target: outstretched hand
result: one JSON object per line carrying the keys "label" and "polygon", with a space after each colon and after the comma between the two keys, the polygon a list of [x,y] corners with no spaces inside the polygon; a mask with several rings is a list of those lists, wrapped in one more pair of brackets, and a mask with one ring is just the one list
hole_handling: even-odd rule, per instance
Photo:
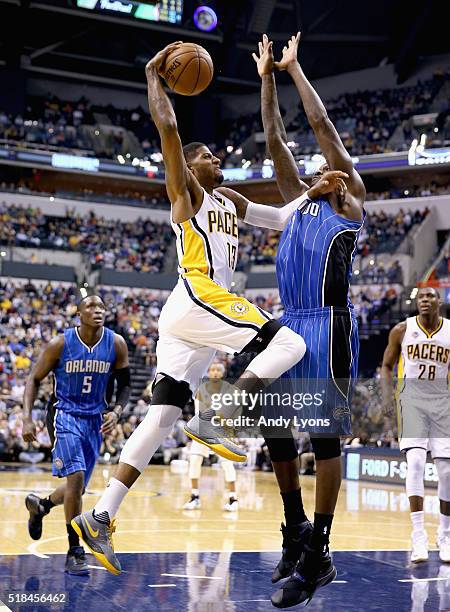
{"label": "outstretched hand", "polygon": [[338,192],[341,197],[344,197],[348,187],[343,180],[350,177],[347,173],[340,171],[327,171],[320,178],[308,191],[308,195],[312,200],[317,199],[321,196],[329,193]]}
{"label": "outstretched hand", "polygon": [[265,75],[271,74],[273,70],[274,63],[273,48],[273,42],[269,40],[266,34],[264,33],[262,41],[258,43],[259,57],[256,53],[252,53],[252,56],[256,63],[257,67],[258,73],[261,78]]}
{"label": "outstretched hand", "polygon": [[274,64],[278,70],[282,71],[288,69],[290,65],[297,63],[298,59],[297,58],[298,47],[302,33],[298,32],[295,36],[292,36],[288,42],[287,46],[284,47],[282,53],[282,59],[278,62],[274,62]]}
{"label": "outstretched hand", "polygon": [[157,53],[153,58],[149,60],[145,68],[147,74],[153,69],[157,69],[155,70],[161,75],[161,70],[169,53],[178,48],[182,43],[182,41],[177,41],[168,45]]}

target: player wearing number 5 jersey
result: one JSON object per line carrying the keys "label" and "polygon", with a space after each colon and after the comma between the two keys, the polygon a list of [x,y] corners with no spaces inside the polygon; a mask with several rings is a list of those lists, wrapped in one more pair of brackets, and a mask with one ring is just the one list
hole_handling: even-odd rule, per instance
{"label": "player wearing number 5 jersey", "polygon": [[[26,505],[30,515],[28,526],[30,535],[35,541],[41,537],[43,517],[56,505],[64,503],[65,516],[69,542],[69,550],[66,561],[66,572],[79,575],[88,573],[87,563],[78,536],[70,524],[72,519],[81,511],[82,495],[88,483],[100,451],[102,436],[111,432],[128,400],[130,389],[130,376],[128,362],[128,349],[123,338],[104,326],[106,308],[100,296],[89,296],[80,301],[79,308],[80,326],[68,329],[49,343],[38,359],[27,382],[24,399],[24,440],[30,442],[35,441],[36,429],[31,417],[31,412],[42,380],[52,371],[54,376],[53,398],[49,411],[52,415],[52,421],[47,420],[53,444],[52,453],[52,471],[54,476],[67,478],[66,482],[44,500],[33,494],[27,496]],[[113,411],[103,416],[103,412],[108,409],[107,395],[108,385],[113,375],[117,380],[116,404]]]}
{"label": "player wearing number 5 jersey", "polygon": [[394,413],[394,396],[393,369],[398,364],[398,392],[396,396],[398,407],[400,448],[406,455],[407,466],[406,491],[409,499],[412,525],[412,542],[411,561],[417,563],[428,559],[428,538],[424,524],[424,474],[427,451],[431,452],[438,474],[438,494],[440,502],[440,521],[437,540],[441,561],[450,562],[450,394],[448,380],[450,361],[450,321],[439,316],[440,298],[437,290],[433,288],[420,288],[417,294],[418,317],[410,317],[396,325],[390,332],[389,342],[384,355],[381,376],[384,410],[388,414]]}

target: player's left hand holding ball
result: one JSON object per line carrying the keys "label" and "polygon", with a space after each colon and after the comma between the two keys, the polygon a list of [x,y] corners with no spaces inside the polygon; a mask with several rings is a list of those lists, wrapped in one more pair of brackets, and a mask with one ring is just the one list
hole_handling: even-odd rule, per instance
{"label": "player's left hand holding ball", "polygon": [[36,427],[34,422],[31,418],[29,419],[24,421],[23,423],[22,436],[25,442],[31,442],[36,441]]}
{"label": "player's left hand holding ball", "polygon": [[118,421],[118,414],[113,411],[109,412],[103,416],[103,422],[101,428],[101,432],[104,436],[112,433]]}

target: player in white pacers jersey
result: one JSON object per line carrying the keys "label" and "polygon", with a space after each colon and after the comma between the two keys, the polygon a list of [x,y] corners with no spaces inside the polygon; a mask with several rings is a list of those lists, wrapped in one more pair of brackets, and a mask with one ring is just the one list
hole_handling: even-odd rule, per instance
{"label": "player in white pacers jersey", "polygon": [[[201,477],[202,466],[204,458],[208,458],[215,453],[211,449],[195,440],[192,440],[189,453],[189,478],[191,482],[191,497],[183,506],[183,510],[195,510],[201,507],[199,484]],[[208,379],[202,383],[198,391],[195,401],[195,407],[196,411],[200,411],[211,406],[212,401],[223,393],[226,383],[222,380],[225,374],[226,370],[225,366],[219,362],[213,362],[209,368],[208,373]],[[229,512],[236,512],[238,509],[238,500],[236,490],[236,470],[232,462],[219,456],[219,463],[223,472],[226,488],[224,492],[227,498],[222,508]]]}
{"label": "player in white pacers jersey", "polygon": [[[113,518],[126,495],[182,413],[182,409],[194,394],[218,350],[233,354],[243,352],[258,352],[235,385],[240,391],[251,392],[278,378],[302,359],[306,349],[303,338],[242,297],[230,293],[232,275],[236,264],[238,240],[238,217],[251,224],[282,230],[293,213],[307,200],[335,190],[346,174],[338,171],[328,172],[304,194],[292,202],[278,208],[252,203],[235,191],[220,186],[223,180],[219,159],[203,143],[195,143],[182,147],[174,110],[159,78],[159,73],[169,53],[178,47],[180,43],[173,43],[158,53],[146,66],[150,112],[160,135],[165,168],[166,185],[171,207],[171,222],[177,236],[180,278],[160,315],[156,375],[150,408],[145,418],[128,440],[122,451],[117,471],[94,509],[75,518],[71,524],[98,559],[111,573],[120,574],[121,568],[113,549],[111,535],[115,528]],[[224,428],[213,423],[217,414],[211,409],[192,418],[184,429],[188,435],[225,458],[241,462],[246,460],[246,452],[229,438]],[[232,418],[237,406],[221,406],[218,420]]]}
{"label": "player in white pacers jersey", "polygon": [[398,363],[398,380],[397,405],[398,409],[400,448],[406,455],[407,466],[406,491],[409,499],[412,525],[412,544],[411,561],[416,563],[428,559],[428,538],[424,525],[424,473],[427,451],[431,452],[438,474],[438,494],[440,502],[440,521],[437,539],[441,561],[450,562],[450,395],[448,381],[450,358],[450,320],[440,316],[440,297],[436,288],[420,288],[417,294],[418,316],[408,318],[394,327],[390,333],[389,342],[384,355],[381,376],[384,408],[388,413],[394,397],[393,380],[393,369]]}

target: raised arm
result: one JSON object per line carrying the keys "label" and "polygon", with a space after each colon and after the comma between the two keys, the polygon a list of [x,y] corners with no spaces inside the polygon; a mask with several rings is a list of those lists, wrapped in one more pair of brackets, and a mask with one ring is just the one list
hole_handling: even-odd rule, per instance
{"label": "raised arm", "polygon": [[301,98],[308,121],[313,130],[319,145],[330,169],[345,171],[349,176],[349,180],[347,180],[348,194],[361,209],[363,205],[365,196],[365,188],[361,178],[355,169],[350,156],[345,148],[337,131],[327,114],[324,104],[306,77],[297,59],[297,52],[300,39],[300,32],[293,36],[283,50],[283,55],[280,62],[275,62],[275,66],[281,70],[287,70],[294,82]]}
{"label": "raised arm", "polygon": [[36,438],[36,428],[31,416],[33,407],[35,401],[42,381],[54,368],[57,364],[61,355],[64,344],[64,336],[61,335],[49,342],[49,343],[40,355],[27,380],[24,393],[23,404],[23,419],[24,423],[23,432],[23,437],[26,442],[33,442]]}
{"label": "raised arm", "polygon": [[398,362],[401,352],[401,346],[406,329],[406,324],[404,321],[397,324],[391,331],[389,335],[388,345],[384,353],[382,364],[380,381],[381,386],[383,409],[385,415],[392,416],[394,412],[394,378],[393,374],[395,366]]}
{"label": "raised arm", "polygon": [[287,144],[287,137],[280,111],[278,102],[275,78],[273,71],[274,63],[272,43],[264,33],[263,40],[259,44],[259,56],[253,52],[252,56],[257,65],[258,72],[261,78],[261,106],[264,131],[270,155],[273,161],[277,179],[277,184],[284,201],[289,202],[303,194],[309,187],[301,180],[294,157]]}
{"label": "raised arm", "polygon": [[166,47],[156,55],[146,66],[146,73],[148,88],[148,100],[151,116],[159,132],[166,174],[166,185],[169,198],[172,205],[172,215],[174,222],[179,223],[194,216],[201,204],[203,193],[199,184],[188,168],[184,157],[175,114],[173,107],[161,83],[159,74],[168,54],[179,46],[181,42],[176,42]]}
{"label": "raised arm", "polygon": [[290,202],[282,206],[273,206],[262,204],[253,203],[241,194],[227,187],[221,187],[216,190],[230,199],[235,205],[238,217],[251,225],[282,231],[286,226],[290,218],[295,211],[307,205],[308,202],[333,191],[339,186],[345,192],[346,188],[344,180],[349,176],[341,171],[330,171],[323,174],[317,182],[304,193]]}

